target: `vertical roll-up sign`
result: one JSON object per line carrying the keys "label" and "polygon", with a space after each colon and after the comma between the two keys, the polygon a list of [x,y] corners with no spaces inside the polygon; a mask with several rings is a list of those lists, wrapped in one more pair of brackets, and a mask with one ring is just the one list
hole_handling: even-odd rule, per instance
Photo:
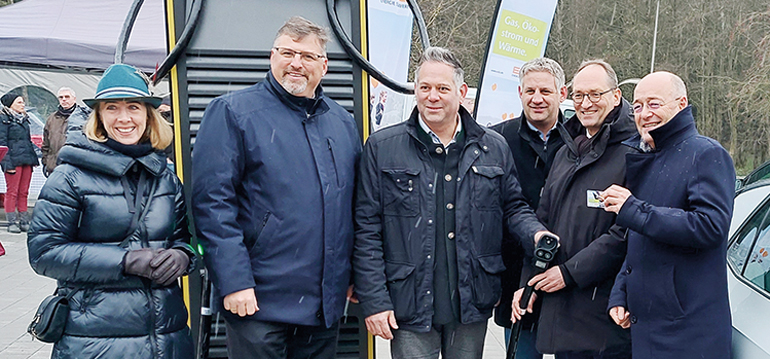
{"label": "vertical roll-up sign", "polygon": [[476,111],[476,119],[480,124],[490,126],[519,115],[522,110],[518,92],[520,67],[527,61],[543,56],[558,0],[543,0],[535,2],[522,0],[499,0],[490,35],[477,96]]}
{"label": "vertical roll-up sign", "polygon": [[[406,82],[408,76],[413,16],[406,0],[367,0],[368,18],[368,43],[369,61],[376,67],[395,81]],[[408,97],[391,90],[370,76],[370,115],[371,130],[375,131],[386,126],[395,124],[403,121],[404,105]]]}

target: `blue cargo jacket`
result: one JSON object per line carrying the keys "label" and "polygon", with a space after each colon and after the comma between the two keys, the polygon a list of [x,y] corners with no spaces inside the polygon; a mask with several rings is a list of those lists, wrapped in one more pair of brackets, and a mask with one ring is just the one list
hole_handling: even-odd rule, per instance
{"label": "blue cargo jacket", "polygon": [[299,98],[288,94],[269,72],[266,80],[248,88],[215,98],[207,108],[194,146],[192,175],[193,179],[192,206],[198,237],[204,248],[204,256],[218,299],[244,289],[255,288],[259,310],[252,319],[303,325],[331,325],[341,318],[346,298],[346,290],[350,282],[350,259],[353,241],[352,203],[357,161],[362,149],[355,122],[351,115],[318,88],[314,99]]}

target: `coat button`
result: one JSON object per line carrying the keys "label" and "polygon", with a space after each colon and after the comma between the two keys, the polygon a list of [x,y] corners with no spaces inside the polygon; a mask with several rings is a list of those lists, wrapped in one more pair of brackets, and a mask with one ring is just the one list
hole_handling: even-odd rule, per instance
{"label": "coat button", "polygon": [[633,316],[631,316],[630,320],[631,324],[636,324],[637,322],[637,317]]}
{"label": "coat button", "polygon": [[447,238],[451,240],[455,238],[455,236],[454,232],[449,232],[447,236]]}
{"label": "coat button", "polygon": [[625,272],[628,276],[629,273],[630,275],[632,271],[632,267],[629,265],[628,265],[625,271]]}
{"label": "coat button", "polygon": [[454,207],[455,206],[451,203],[448,203],[446,206],[446,207],[448,210],[452,210]]}
{"label": "coat button", "polygon": [[452,176],[450,174],[446,174],[444,178],[446,179],[444,180],[448,182],[452,180]]}
{"label": "coat button", "polygon": [[442,147],[436,147],[435,152],[438,154],[442,154],[444,151]]}

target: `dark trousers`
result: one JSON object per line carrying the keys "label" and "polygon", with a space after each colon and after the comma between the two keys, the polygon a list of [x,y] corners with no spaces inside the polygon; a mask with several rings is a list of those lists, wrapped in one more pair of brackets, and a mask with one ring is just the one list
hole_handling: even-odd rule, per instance
{"label": "dark trousers", "polygon": [[334,359],[336,355],[336,347],[339,327],[338,323],[330,328],[323,326],[305,326],[281,323],[259,321],[251,319],[236,319],[226,318],[227,342],[228,355],[230,358],[247,359],[305,359],[309,358],[326,359]]}
{"label": "dark trousers", "polygon": [[430,332],[426,333],[411,332],[404,329],[394,330],[391,342],[391,354],[393,359],[438,359],[440,352],[443,359],[482,359],[487,322],[483,321],[464,325],[457,322],[444,325],[433,326]]}
{"label": "dark trousers", "polygon": [[556,359],[631,359],[631,346],[630,344],[626,346],[607,348],[606,350],[597,352],[563,352],[554,354]]}

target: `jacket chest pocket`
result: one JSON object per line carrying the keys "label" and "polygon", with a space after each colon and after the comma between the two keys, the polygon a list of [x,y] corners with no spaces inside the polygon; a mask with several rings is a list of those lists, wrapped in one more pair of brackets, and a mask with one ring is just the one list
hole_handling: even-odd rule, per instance
{"label": "jacket chest pocket", "polygon": [[477,209],[484,210],[493,210],[500,209],[502,200],[500,191],[502,176],[504,172],[502,168],[498,166],[488,166],[476,165],[471,167],[473,174],[473,204]]}
{"label": "jacket chest pocket", "polygon": [[383,169],[382,188],[382,193],[383,215],[412,217],[419,213],[419,199],[418,176],[420,171],[417,169]]}

